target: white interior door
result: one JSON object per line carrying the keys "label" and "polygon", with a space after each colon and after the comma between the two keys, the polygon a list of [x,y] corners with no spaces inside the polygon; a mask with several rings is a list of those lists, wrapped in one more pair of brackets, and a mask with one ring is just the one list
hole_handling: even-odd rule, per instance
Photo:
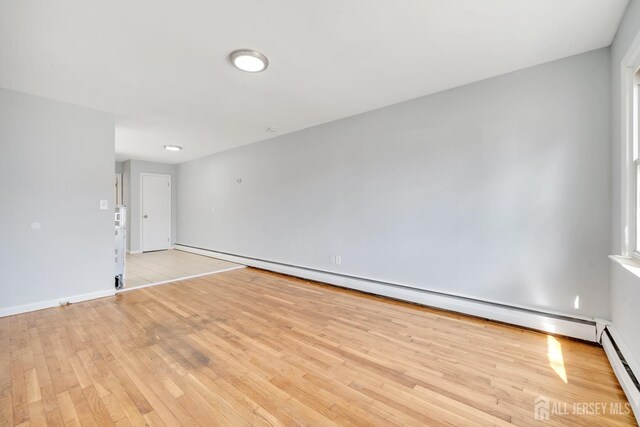
{"label": "white interior door", "polygon": [[169,249],[171,242],[171,175],[149,174],[141,174],[142,210],[142,251],[149,251]]}

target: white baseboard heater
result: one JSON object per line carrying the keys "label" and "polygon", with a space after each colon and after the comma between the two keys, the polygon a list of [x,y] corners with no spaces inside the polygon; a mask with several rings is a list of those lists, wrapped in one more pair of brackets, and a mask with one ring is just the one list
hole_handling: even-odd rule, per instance
{"label": "white baseboard heater", "polygon": [[622,338],[617,331],[614,325],[609,324],[604,326],[600,338],[600,342],[603,347],[618,380],[627,398],[637,420],[640,420],[640,383],[638,377],[640,374],[640,365],[626,346]]}
{"label": "white baseboard heater", "polygon": [[597,343],[596,323],[594,320],[541,311],[524,307],[516,307],[499,303],[421,289],[405,285],[385,282],[275,262],[185,245],[176,244],[175,249],[221,259],[262,269],[320,282],[429,306],[520,326],[545,332],[567,336]]}

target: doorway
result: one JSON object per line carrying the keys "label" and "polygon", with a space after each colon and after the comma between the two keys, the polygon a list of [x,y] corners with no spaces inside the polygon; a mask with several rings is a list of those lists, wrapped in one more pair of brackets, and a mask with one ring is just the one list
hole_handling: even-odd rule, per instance
{"label": "doorway", "polygon": [[122,205],[122,174],[116,172],[115,177],[115,188],[114,201],[114,205],[117,206]]}
{"label": "doorway", "polygon": [[142,252],[156,251],[170,249],[171,245],[171,224],[172,220],[171,211],[171,176],[162,174],[140,173],[141,189],[141,245]]}

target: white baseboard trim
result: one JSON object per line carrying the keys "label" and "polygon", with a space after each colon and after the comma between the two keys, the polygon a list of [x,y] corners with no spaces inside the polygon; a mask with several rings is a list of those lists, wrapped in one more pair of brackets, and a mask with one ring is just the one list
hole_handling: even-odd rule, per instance
{"label": "white baseboard trim", "polygon": [[567,336],[593,342],[597,342],[595,322],[566,315],[561,315],[541,312],[536,310],[519,307],[515,307],[457,296],[417,289],[404,286],[363,279],[305,268],[271,262],[176,244],[175,249],[229,261],[249,266],[365,292],[417,303],[424,305],[520,326],[545,332]]}
{"label": "white baseboard trim", "polygon": [[154,286],[163,285],[177,282],[190,279],[221,273],[243,268],[246,268],[245,264],[240,266],[232,267],[221,270],[214,271],[210,272],[187,276],[169,280],[157,282],[126,288],[126,278],[125,281],[125,288],[116,290],[116,293],[120,293],[138,290]]}
{"label": "white baseboard trim", "polygon": [[0,308],[0,317],[4,317],[49,308],[60,306],[63,303],[76,303],[115,295],[115,289],[110,290],[100,291],[90,293],[72,296],[61,297],[54,299],[22,305],[3,308]]}
{"label": "white baseboard trim", "polygon": [[[145,251],[141,250],[126,250],[126,253],[129,254],[141,254]],[[151,251],[149,252],[154,252],[166,250],[172,250],[176,248],[173,246],[171,246],[165,249],[160,249],[156,251]]]}
{"label": "white baseboard trim", "polygon": [[640,365],[634,357],[613,325],[608,325],[602,335],[601,342],[607,356],[617,378],[628,400],[632,410],[637,420],[640,421],[640,391],[634,382],[622,361],[616,349],[616,345],[625,360],[629,368],[635,376],[640,375]]}

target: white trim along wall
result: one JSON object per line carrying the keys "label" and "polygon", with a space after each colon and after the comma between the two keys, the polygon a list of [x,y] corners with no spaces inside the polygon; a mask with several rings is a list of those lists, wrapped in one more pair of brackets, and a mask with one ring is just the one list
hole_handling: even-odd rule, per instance
{"label": "white trim along wall", "polygon": [[620,64],[621,100],[621,139],[623,157],[622,162],[622,196],[623,212],[622,242],[621,255],[640,259],[636,251],[637,244],[636,239],[636,206],[637,202],[636,197],[637,192],[636,183],[636,168],[638,164],[638,144],[636,140],[638,121],[638,112],[634,103],[634,92],[636,92],[636,72],[640,66],[640,32],[634,40]]}
{"label": "white trim along wall", "polygon": [[0,317],[4,317],[24,313],[35,311],[43,309],[66,305],[115,295],[115,289],[109,290],[101,291],[78,295],[62,297],[54,299],[41,301],[17,306],[13,306],[4,308],[0,308]]}

